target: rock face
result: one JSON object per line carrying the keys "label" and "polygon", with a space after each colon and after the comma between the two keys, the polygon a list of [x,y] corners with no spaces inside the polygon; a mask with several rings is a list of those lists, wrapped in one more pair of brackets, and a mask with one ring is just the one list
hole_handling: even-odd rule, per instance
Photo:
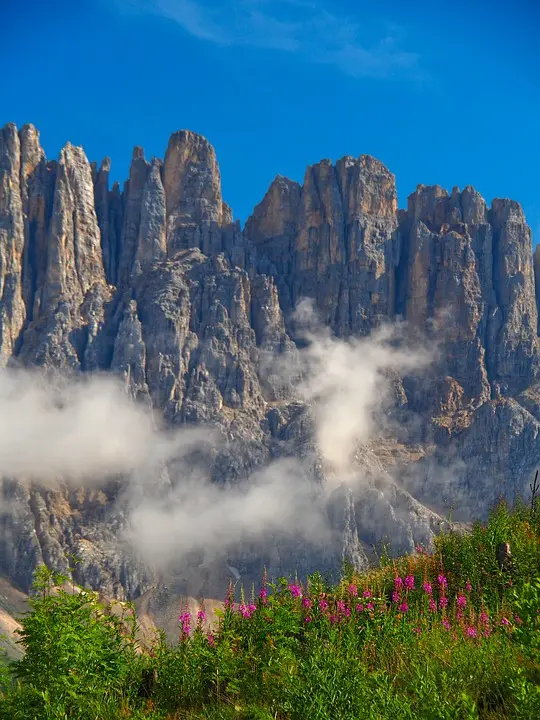
{"label": "rock face", "polygon": [[[397,550],[411,550],[416,542],[429,543],[441,523],[441,497],[459,498],[463,517],[485,513],[501,492],[511,500],[526,488],[534,468],[540,427],[538,311],[540,260],[520,206],[515,201],[495,199],[490,209],[473,188],[447,190],[419,185],[404,210],[398,210],[394,176],[371,156],[321,162],[307,169],[302,186],[278,175],[242,230],[222,198],[219,168],[212,145],[195,133],[183,130],[172,135],[163,160],[146,161],[142,148],[135,147],[128,182],[109,188],[110,160],[90,165],[82,149],[66,144],[57,162],[47,162],[34,127],[8,125],[0,131],[0,354],[3,365],[20,364],[70,372],[109,371],[120,377],[130,398],[159,412],[170,425],[203,424],[214,427],[227,442],[207,461],[212,480],[225,486],[244,482],[272,460],[299,457],[317,489],[331,482],[315,436],[313,407],[297,396],[297,388],[272,369],[269,356],[294,365],[300,344],[293,313],[304,298],[311,298],[324,326],[342,341],[353,341],[396,319],[405,319],[408,334],[436,349],[436,361],[420,375],[393,373],[384,427],[356,457],[356,474],[364,479],[358,489],[337,488],[324,508],[332,534],[325,549],[286,537],[239,547],[224,557],[243,577],[257,579],[264,562],[275,573],[338,568],[344,557],[365,566],[367,545],[391,535]],[[74,572],[78,581],[122,598],[139,597],[156,581],[152,571],[117,540],[128,518],[117,482],[102,490],[74,489],[63,479],[55,489],[4,477],[0,510],[0,572],[26,591],[37,563],[44,562],[70,572],[69,552],[82,557]],[[171,481],[165,468],[156,484],[170,491]]]}

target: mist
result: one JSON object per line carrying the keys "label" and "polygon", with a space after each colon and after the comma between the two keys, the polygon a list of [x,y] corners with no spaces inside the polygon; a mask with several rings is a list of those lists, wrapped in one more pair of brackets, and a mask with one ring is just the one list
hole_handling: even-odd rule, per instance
{"label": "mist", "polygon": [[124,481],[119,501],[128,507],[128,525],[120,539],[128,542],[149,565],[162,568],[200,549],[208,559],[225,553],[230,549],[282,534],[317,544],[329,543],[332,533],[324,504],[336,486],[362,484],[363,476],[354,459],[355,451],[373,439],[381,429],[382,411],[391,391],[389,373],[417,371],[431,362],[432,351],[408,346],[405,325],[387,324],[365,338],[337,339],[318,320],[311,301],[301,302],[294,319],[305,346],[293,354],[263,358],[261,365],[272,366],[272,374],[294,388],[293,399],[305,403],[313,421],[317,451],[328,483],[318,486],[301,459],[289,458],[272,462],[231,488],[212,482],[208,467],[192,461],[193,453],[216,453],[225,442],[211,427],[165,428],[157,415],[130,400],[119,381],[109,376],[49,377],[36,371],[4,369],[0,370],[0,475],[49,484],[97,485],[120,475]]}

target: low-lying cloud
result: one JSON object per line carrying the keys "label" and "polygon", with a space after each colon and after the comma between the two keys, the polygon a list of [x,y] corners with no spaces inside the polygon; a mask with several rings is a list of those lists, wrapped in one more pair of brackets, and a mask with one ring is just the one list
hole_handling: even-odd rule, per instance
{"label": "low-lying cloud", "polygon": [[300,303],[295,320],[306,346],[284,358],[272,358],[273,372],[295,387],[296,399],[305,403],[312,418],[318,455],[331,482],[327,488],[315,485],[309,468],[298,458],[278,459],[230,488],[211,482],[209,464],[193,462],[194,452],[203,457],[226,447],[213,430],[206,427],[166,429],[145,409],[129,399],[119,382],[110,377],[51,378],[29,370],[0,370],[0,476],[51,483],[62,482],[95,485],[121,474],[125,479],[121,500],[129,509],[129,526],[125,536],[146,561],[160,567],[200,549],[208,557],[221,554],[245,541],[253,543],[276,534],[287,534],[314,543],[326,543],[331,534],[325,509],[325,497],[340,484],[352,485],[363,480],[354,460],[355,449],[371,440],[380,429],[380,411],[387,400],[390,387],[388,372],[409,372],[426,366],[432,356],[425,350],[408,348],[402,326],[389,324],[366,338],[338,339],[318,323],[311,302]]}

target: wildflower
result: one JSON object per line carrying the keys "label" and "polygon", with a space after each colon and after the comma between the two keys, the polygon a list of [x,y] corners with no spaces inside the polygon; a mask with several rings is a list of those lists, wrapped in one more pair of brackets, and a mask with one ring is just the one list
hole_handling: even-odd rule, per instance
{"label": "wildflower", "polygon": [[447,618],[444,618],[442,622],[442,624],[445,629],[445,630],[449,631],[451,627],[450,622]]}
{"label": "wildflower", "polygon": [[362,604],[357,604],[355,609],[356,609],[357,612],[363,612],[364,608],[364,605]]}
{"label": "wildflower", "polygon": [[307,616],[306,616],[304,620],[305,623],[310,623],[312,621],[311,617]]}
{"label": "wildflower", "polygon": [[468,627],[466,632],[468,637],[475,638],[477,637],[477,631],[476,629],[472,627]]}
{"label": "wildflower", "polygon": [[197,619],[200,624],[206,620],[206,613],[202,609],[198,611],[197,615]]}
{"label": "wildflower", "polygon": [[431,595],[432,595],[432,587],[431,583],[426,581],[426,582],[423,583],[423,589],[426,594]]}
{"label": "wildflower", "polygon": [[302,606],[308,609],[311,608],[312,604],[311,600],[309,598],[305,597],[302,600]]}
{"label": "wildflower", "polygon": [[465,587],[467,592],[470,592],[472,590],[472,586],[470,582],[468,581],[467,580]]}
{"label": "wildflower", "polygon": [[399,593],[396,591],[395,590],[392,594],[392,602],[397,603],[399,600]]}
{"label": "wildflower", "polygon": [[415,584],[414,576],[410,575],[405,578],[404,584],[406,589],[409,590],[414,590]]}
{"label": "wildflower", "polygon": [[349,595],[354,596],[356,597],[358,594],[358,589],[356,585],[354,584],[350,584],[348,588],[348,591]]}
{"label": "wildflower", "polygon": [[448,598],[444,597],[441,597],[439,600],[439,604],[441,608],[446,608],[448,605]]}
{"label": "wildflower", "polygon": [[207,639],[209,646],[214,647],[215,647],[215,638],[213,634],[211,633],[209,633],[207,637]]}
{"label": "wildflower", "polygon": [[462,595],[458,595],[456,603],[459,608],[465,608],[467,604],[466,596]]}
{"label": "wildflower", "polygon": [[463,617],[463,612],[461,609],[457,611],[456,616],[458,620],[461,620]]}
{"label": "wildflower", "polygon": [[324,600],[320,600],[319,603],[319,609],[322,611],[320,612],[325,612],[328,608],[328,602]]}
{"label": "wildflower", "polygon": [[263,602],[263,603],[267,600],[267,596],[268,592],[266,587],[262,586],[259,593],[259,597]]}
{"label": "wildflower", "polygon": [[329,620],[331,624],[335,624],[336,623],[338,619],[336,615],[330,615]]}
{"label": "wildflower", "polygon": [[442,589],[446,588],[447,586],[447,580],[445,576],[441,574],[439,574],[437,580],[438,578],[438,582]]}
{"label": "wildflower", "polygon": [[413,632],[419,635],[421,634],[421,628],[417,627],[412,629]]}
{"label": "wildflower", "polygon": [[366,606],[366,609],[370,611],[374,609],[374,605],[373,602],[368,602]]}
{"label": "wildflower", "polygon": [[510,625],[510,621],[505,617],[502,617],[500,623],[501,621],[501,625],[508,626]]}
{"label": "wildflower", "polygon": [[191,614],[188,610],[179,616],[179,620],[181,624],[181,635],[186,636],[190,635],[191,625]]}
{"label": "wildflower", "polygon": [[408,611],[409,607],[407,603],[405,602],[404,602],[400,604],[399,608],[398,608],[400,612],[406,613]]}
{"label": "wildflower", "polygon": [[362,593],[363,598],[370,598],[372,595],[371,591],[369,589],[365,589],[367,590],[364,590],[363,595]]}
{"label": "wildflower", "polygon": [[418,554],[422,554],[423,553],[423,549],[422,546],[418,545],[415,548],[415,549]]}
{"label": "wildflower", "polygon": [[489,622],[489,618],[486,612],[484,611],[482,612],[481,612],[479,616],[479,620],[482,624],[486,624]]}
{"label": "wildflower", "polygon": [[337,605],[338,612],[343,613],[345,612],[346,607],[344,602],[343,601],[339,601],[338,600]]}
{"label": "wildflower", "polygon": [[429,603],[429,607],[428,605],[430,611],[435,612],[437,611],[437,607],[436,602],[432,599],[430,599]]}
{"label": "wildflower", "polygon": [[288,588],[291,593],[292,597],[298,598],[302,596],[302,594],[300,586],[295,584],[292,584],[288,586]]}
{"label": "wildflower", "polygon": [[396,590],[401,590],[403,586],[403,579],[400,577],[395,577],[394,580],[394,586]]}
{"label": "wildflower", "polygon": [[517,615],[514,615],[514,619],[517,624],[521,625],[523,622],[521,618]]}

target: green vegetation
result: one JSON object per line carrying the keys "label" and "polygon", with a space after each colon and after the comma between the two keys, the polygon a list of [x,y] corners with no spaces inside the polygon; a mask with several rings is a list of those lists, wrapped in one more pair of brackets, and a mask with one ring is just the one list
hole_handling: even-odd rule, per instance
{"label": "green vegetation", "polygon": [[37,572],[30,613],[22,620],[25,657],[0,670],[0,719],[103,720],[122,718],[185,719],[301,720],[458,719],[524,718],[535,720],[540,717],[540,504],[534,501],[531,507],[521,503],[512,509],[500,502],[486,524],[476,523],[469,534],[445,533],[438,537],[432,554],[418,547],[416,554],[393,560],[385,556],[377,569],[360,577],[347,568],[339,585],[331,586],[316,574],[304,584],[285,580],[263,586],[257,597],[235,599],[230,591],[217,628],[211,634],[203,628],[204,612],[192,618],[187,611],[179,617],[179,643],[170,647],[163,638],[149,651],[137,648],[135,616],[113,617],[103,613],[94,593],[51,592],[63,579],[43,567]]}

